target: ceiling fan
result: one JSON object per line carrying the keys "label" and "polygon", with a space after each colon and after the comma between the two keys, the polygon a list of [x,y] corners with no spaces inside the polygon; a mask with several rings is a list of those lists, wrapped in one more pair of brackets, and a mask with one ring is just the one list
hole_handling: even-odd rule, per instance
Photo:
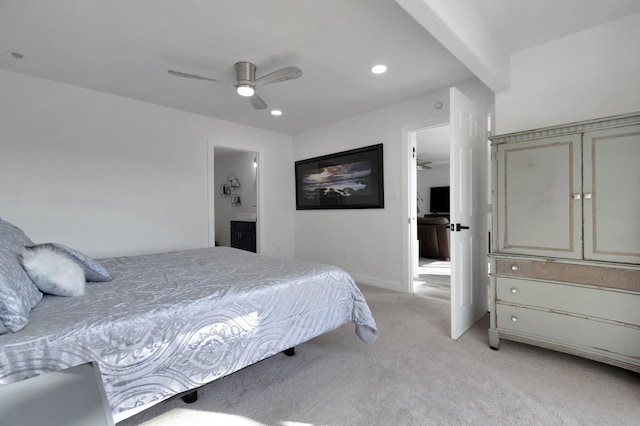
{"label": "ceiling fan", "polygon": [[292,66],[285,67],[258,78],[255,77],[256,66],[249,62],[238,62],[234,65],[236,74],[236,81],[224,81],[195,75],[173,70],[168,70],[168,73],[175,76],[201,80],[205,80],[233,85],[240,96],[248,97],[253,107],[259,110],[265,109],[267,105],[255,92],[255,87],[260,85],[276,83],[298,78],[303,74],[299,68]]}
{"label": "ceiling fan", "polygon": [[433,162],[429,161],[421,161],[418,157],[417,160],[417,169],[420,170],[428,169],[432,169],[433,168],[429,165]]}

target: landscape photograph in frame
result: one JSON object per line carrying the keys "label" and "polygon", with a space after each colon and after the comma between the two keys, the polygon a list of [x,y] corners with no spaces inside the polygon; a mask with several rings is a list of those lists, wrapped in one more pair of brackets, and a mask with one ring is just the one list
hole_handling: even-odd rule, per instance
{"label": "landscape photograph in frame", "polygon": [[383,177],[383,144],[378,144],[370,146],[295,162],[296,196],[296,210],[315,209],[349,209],[384,208]]}

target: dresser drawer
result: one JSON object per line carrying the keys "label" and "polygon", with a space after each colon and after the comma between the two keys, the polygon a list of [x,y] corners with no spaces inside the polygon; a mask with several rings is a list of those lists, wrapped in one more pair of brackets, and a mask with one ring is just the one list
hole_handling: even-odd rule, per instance
{"label": "dresser drawer", "polygon": [[624,326],[576,317],[560,313],[499,304],[497,304],[497,329],[501,331],[517,334],[525,338],[536,339],[563,346],[576,346],[588,351],[596,350],[604,354],[611,353],[640,360],[640,328]]}
{"label": "dresser drawer", "polygon": [[496,277],[496,301],[514,304],[531,306],[556,311],[562,311],[592,318],[605,319],[640,326],[640,294],[636,294],[582,286],[504,277]]}
{"label": "dresser drawer", "polygon": [[590,264],[565,263],[541,258],[534,260],[515,258],[496,258],[496,274],[500,276],[507,276],[523,278],[530,278],[582,284],[640,292],[640,270],[632,268],[601,266]]}

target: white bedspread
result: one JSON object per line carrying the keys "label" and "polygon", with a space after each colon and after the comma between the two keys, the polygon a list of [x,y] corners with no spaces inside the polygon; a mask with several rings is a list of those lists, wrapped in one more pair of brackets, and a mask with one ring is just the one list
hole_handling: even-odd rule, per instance
{"label": "white bedspread", "polygon": [[376,340],[377,328],[366,301],[349,275],[337,267],[293,260],[267,257],[231,248],[220,247],[132,257],[122,257],[99,260],[115,278],[109,283],[87,283],[85,296],[71,298],[48,296],[31,312],[29,324],[21,331],[0,336],[0,385],[14,382],[44,372],[58,370],[91,361],[98,361],[111,410],[114,415],[139,406],[160,401],[179,393],[195,388],[350,322],[354,323],[359,337],[368,344]]}

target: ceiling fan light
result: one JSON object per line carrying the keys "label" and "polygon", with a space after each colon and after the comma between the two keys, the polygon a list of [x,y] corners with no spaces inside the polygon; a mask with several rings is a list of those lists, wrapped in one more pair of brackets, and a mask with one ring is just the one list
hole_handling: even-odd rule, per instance
{"label": "ceiling fan light", "polygon": [[243,84],[236,87],[237,91],[237,92],[240,96],[249,97],[253,96],[255,92],[254,88],[250,85]]}

